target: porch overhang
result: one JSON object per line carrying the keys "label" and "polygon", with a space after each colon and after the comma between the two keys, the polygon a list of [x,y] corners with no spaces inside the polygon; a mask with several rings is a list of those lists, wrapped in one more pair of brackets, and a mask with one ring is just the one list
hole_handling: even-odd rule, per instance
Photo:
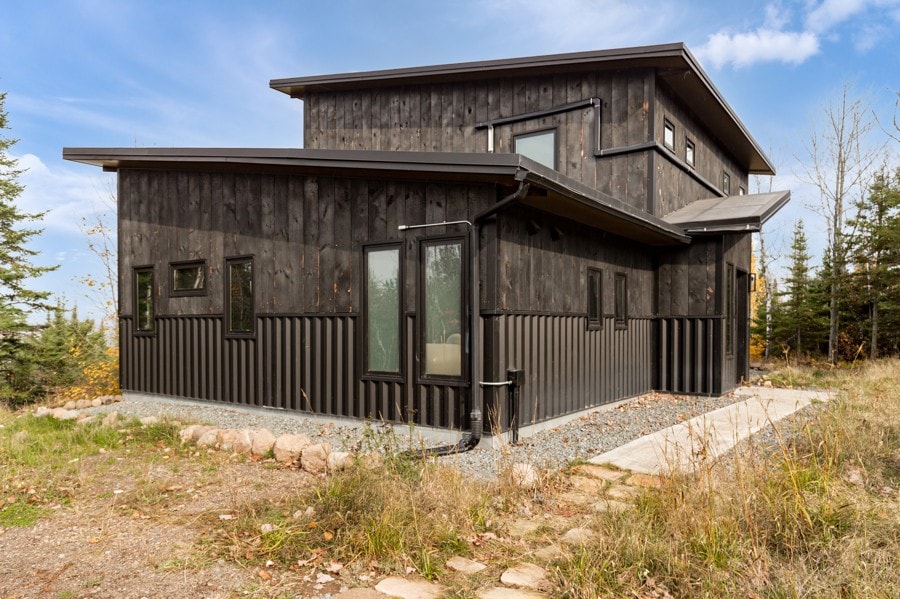
{"label": "porch overhang", "polygon": [[124,168],[133,169],[211,170],[219,171],[385,178],[401,180],[482,183],[510,186],[524,181],[542,193],[532,193],[521,200],[523,204],[650,245],[674,245],[689,243],[690,239],[680,228],[588,187],[556,171],[518,154],[499,154],[341,150],[219,148],[63,148],[64,159],[96,166],[114,172]]}
{"label": "porch overhang", "polygon": [[696,201],[664,217],[664,221],[672,226],[677,227],[687,235],[696,235],[735,232],[758,232],[766,221],[784,206],[790,200],[790,191],[777,191],[767,193],[713,198]]}

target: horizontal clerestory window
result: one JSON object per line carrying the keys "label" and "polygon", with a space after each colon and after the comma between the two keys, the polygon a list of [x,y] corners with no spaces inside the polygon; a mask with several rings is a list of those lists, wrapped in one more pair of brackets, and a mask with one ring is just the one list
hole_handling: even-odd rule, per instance
{"label": "horizontal clerestory window", "polygon": [[514,137],[514,152],[529,158],[552,169],[556,169],[557,161],[557,150],[556,129],[521,134]]}

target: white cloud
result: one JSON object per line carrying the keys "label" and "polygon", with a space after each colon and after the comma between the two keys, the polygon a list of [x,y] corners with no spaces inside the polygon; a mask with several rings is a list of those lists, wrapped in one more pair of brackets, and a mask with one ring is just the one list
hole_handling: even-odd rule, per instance
{"label": "white cloud", "polygon": [[857,13],[861,12],[866,6],[866,0],[824,0],[822,3],[810,11],[806,16],[806,26],[809,31],[820,33],[827,31],[839,24],[845,21]]}
{"label": "white cloud", "polygon": [[704,62],[719,68],[728,63],[742,68],[756,63],[778,61],[797,65],[819,52],[819,40],[814,34],[807,32],[792,32],[761,28],[747,33],[733,33],[719,32],[710,36],[707,42],[697,50],[698,57]]}

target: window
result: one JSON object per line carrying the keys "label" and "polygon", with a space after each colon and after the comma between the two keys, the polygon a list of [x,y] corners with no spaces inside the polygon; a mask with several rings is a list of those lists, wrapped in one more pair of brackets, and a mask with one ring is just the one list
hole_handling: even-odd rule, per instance
{"label": "window", "polygon": [[426,356],[421,370],[424,376],[439,376],[460,377],[463,373],[463,356],[464,352],[463,335],[465,331],[464,320],[463,282],[464,273],[463,239],[423,241],[422,246],[422,299],[423,303],[421,332]]}
{"label": "window", "polygon": [[625,328],[627,325],[627,294],[626,275],[623,273],[616,273],[615,278],[614,296],[615,322],[616,328]]}
{"label": "window", "polygon": [[602,328],[602,271],[590,267],[587,271],[588,295],[587,310],[588,329],[598,329]]}
{"label": "window", "polygon": [[226,302],[227,334],[232,335],[252,335],[254,331],[253,278],[253,257],[226,258]]}
{"label": "window", "polygon": [[694,144],[691,140],[686,138],[685,143],[685,160],[688,165],[693,166],[695,165],[695,148]]}
{"label": "window", "polygon": [[134,269],[135,277],[135,307],[136,331],[145,333],[153,332],[155,325],[154,291],[154,275],[152,267],[142,267]]}
{"label": "window", "polygon": [[364,250],[364,274],[366,278],[365,291],[365,334],[367,339],[365,363],[366,372],[371,373],[399,374],[401,359],[401,298],[402,286],[400,278],[400,267],[401,261],[399,245],[369,247]]}
{"label": "window", "polygon": [[674,126],[668,119],[664,119],[664,144],[668,149],[674,150],[674,135],[675,133]]}
{"label": "window", "polygon": [[725,334],[726,354],[733,354],[734,336],[735,312],[735,286],[734,282],[735,272],[735,267],[731,264],[727,264],[726,270],[725,293],[726,312],[725,325]]}
{"label": "window", "polygon": [[722,186],[722,190],[726,195],[730,195],[730,176],[727,172],[723,172]]}
{"label": "window", "polygon": [[186,262],[170,263],[170,277],[171,287],[170,295],[175,296],[205,295],[206,291],[206,261],[192,261]]}
{"label": "window", "polygon": [[739,195],[743,196],[746,192],[744,187],[740,185],[739,190]]}
{"label": "window", "polygon": [[529,158],[552,169],[556,169],[556,129],[547,130],[519,135],[514,137],[514,152]]}

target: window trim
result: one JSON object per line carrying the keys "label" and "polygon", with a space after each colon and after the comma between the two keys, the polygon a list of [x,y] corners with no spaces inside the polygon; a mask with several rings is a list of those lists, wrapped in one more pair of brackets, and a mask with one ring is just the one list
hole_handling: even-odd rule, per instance
{"label": "window trim", "polygon": [[723,170],[722,183],[722,192],[727,196],[729,196],[731,192],[731,178],[728,172]]}
{"label": "window trim", "polygon": [[[586,272],[587,292],[587,304],[586,308],[587,330],[601,330],[603,327],[604,314],[603,313],[603,270],[598,268],[588,267]],[[591,315],[591,310],[592,298],[594,295],[592,287],[592,281],[596,281],[597,286],[596,293],[596,315]]]}
{"label": "window trim", "polygon": [[[516,146],[518,140],[524,138],[541,136],[552,132],[553,140],[553,166],[548,168],[555,170],[559,170],[559,126],[552,126],[539,129],[534,129],[521,133],[513,134],[512,139],[512,149],[513,153],[518,153]],[[542,164],[533,158],[525,157]]]}
{"label": "window trim", "polygon": [[[689,138],[685,137],[685,163],[692,168],[696,166],[696,146],[694,142]],[[690,150],[690,156],[688,155]]]}
{"label": "window trim", "polygon": [[[207,296],[208,270],[207,260],[203,259],[197,260],[177,261],[169,263],[169,297],[199,296]],[[203,274],[203,286],[200,288],[179,290],[175,288],[175,280],[176,271],[180,268],[192,268],[198,266]]]}
{"label": "window trim", "polygon": [[[224,306],[225,310],[224,319],[224,338],[252,338],[256,336],[256,309],[255,304],[256,286],[256,270],[254,267],[254,255],[246,255],[228,256],[224,258]],[[249,263],[251,267],[250,321],[251,326],[249,331],[231,331],[231,295],[230,291],[231,283],[231,273],[230,266],[233,264],[242,264]]]}
{"label": "window trim", "polygon": [[[156,333],[156,323],[157,311],[155,275],[155,267],[152,265],[143,265],[133,267],[132,282],[133,280],[133,301],[134,327],[134,334],[141,336],[154,336]],[[150,328],[140,329],[141,319],[139,307],[138,276],[148,272],[151,276],[150,288],[151,294],[151,303]]]}
{"label": "window trim", "polygon": [[[628,322],[628,304],[627,281],[627,275],[623,272],[616,272],[614,279],[614,312],[615,328],[618,330],[626,329]],[[620,281],[621,283],[621,297],[620,294]],[[621,313],[618,311],[621,305]]]}
{"label": "window trim", "polygon": [[[675,150],[675,127],[672,121],[668,118],[664,118],[663,127],[663,146],[668,149],[674,152]],[[667,132],[671,131],[671,142],[667,138]]]}
{"label": "window trim", "polygon": [[[447,235],[422,237],[418,239],[418,262],[417,266],[418,292],[416,301],[417,311],[417,327],[416,336],[418,343],[417,377],[420,384],[468,385],[469,375],[469,331],[470,327],[469,312],[469,293],[470,289],[467,239],[466,235],[452,234]],[[445,244],[458,241],[460,248],[460,258],[461,262],[460,309],[462,318],[460,352],[460,375],[443,375],[429,374],[425,372],[426,332],[426,264],[425,255],[427,246]]]}
{"label": "window trim", "polygon": [[736,269],[734,263],[726,262],[725,281],[725,351],[726,355],[730,356],[734,354],[734,346],[736,316],[735,312],[736,308]]}
{"label": "window trim", "polygon": [[[406,334],[404,302],[405,292],[405,244],[399,240],[364,244],[361,251],[362,266],[361,271],[363,279],[362,286],[362,308],[361,312],[362,320],[363,341],[361,345],[362,354],[360,359],[362,380],[401,381],[405,380],[406,362]],[[369,310],[368,293],[368,262],[367,258],[369,251],[398,249],[398,342],[398,372],[369,370],[368,365],[369,353],[368,349],[369,333],[368,329],[369,325],[368,314]]]}

